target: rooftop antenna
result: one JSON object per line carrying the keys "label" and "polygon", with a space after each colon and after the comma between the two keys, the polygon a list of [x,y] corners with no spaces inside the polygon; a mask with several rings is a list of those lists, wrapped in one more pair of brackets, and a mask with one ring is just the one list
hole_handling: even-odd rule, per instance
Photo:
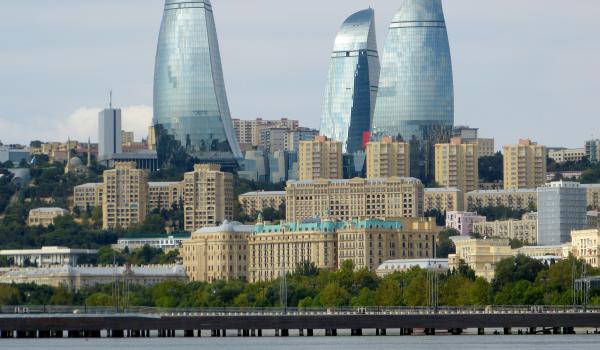
{"label": "rooftop antenna", "polygon": [[110,90],[109,95],[109,108],[112,109],[112,90]]}

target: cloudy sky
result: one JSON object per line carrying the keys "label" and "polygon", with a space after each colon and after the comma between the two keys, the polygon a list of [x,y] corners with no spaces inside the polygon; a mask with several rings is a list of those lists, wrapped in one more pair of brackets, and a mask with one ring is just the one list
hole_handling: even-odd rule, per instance
{"label": "cloudy sky", "polygon": [[[592,136],[600,137],[600,19],[600,0],[445,0],[444,4],[453,58],[455,83],[456,123],[479,127],[484,137],[496,137],[498,145],[513,142],[520,137],[528,137],[551,146],[581,147],[583,140]],[[155,50],[164,0],[20,0],[3,3],[0,14],[0,139],[5,143],[26,143],[32,139],[55,140],[96,138],[96,116],[99,109],[108,104],[108,90],[114,90],[114,103],[124,109],[124,128],[136,131],[136,137],[144,136],[152,114],[152,85]],[[380,51],[387,35],[387,25],[403,0],[326,0],[310,3],[290,0],[212,0],[218,31],[227,90],[233,116],[243,118],[278,118],[284,116],[298,119],[307,126],[318,127],[329,56],[338,27],[349,14],[369,6],[375,8]]]}

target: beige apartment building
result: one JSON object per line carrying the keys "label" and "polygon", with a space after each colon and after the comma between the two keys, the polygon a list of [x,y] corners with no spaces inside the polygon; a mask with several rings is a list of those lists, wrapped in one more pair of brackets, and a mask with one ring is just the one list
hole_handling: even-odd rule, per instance
{"label": "beige apartment building", "polygon": [[466,192],[477,190],[479,189],[478,158],[479,160],[477,144],[473,144],[463,143],[460,138],[452,138],[449,144],[435,144],[435,181],[441,186],[458,188]]}
{"label": "beige apartment building", "polygon": [[508,220],[473,223],[473,231],[483,236],[499,238],[503,238],[520,240],[526,244],[531,245],[537,243],[537,213],[526,213],[521,220]]}
{"label": "beige apartment building", "polygon": [[82,210],[86,210],[89,208],[102,207],[102,195],[104,187],[103,183],[89,183],[81,185],[74,187],[74,206]]}
{"label": "beige apartment building", "polygon": [[424,212],[436,210],[442,213],[449,211],[464,211],[464,203],[465,197],[463,191],[457,188],[424,188]]}
{"label": "beige apartment building", "polygon": [[467,236],[456,236],[451,238],[455,245],[457,253],[448,255],[450,269],[457,269],[461,260],[474,270],[476,276],[484,278],[490,282],[495,276],[495,268],[497,263],[504,259],[512,257],[513,255],[508,239],[474,239]]}
{"label": "beige apartment building", "polygon": [[254,191],[239,195],[239,202],[243,212],[249,215],[255,215],[267,208],[278,210],[285,204],[286,191]]}
{"label": "beige apartment building", "polygon": [[546,183],[547,159],[546,147],[533,142],[530,139],[520,140],[517,145],[507,145],[503,147],[504,161],[504,189],[527,189],[536,188]]}
{"label": "beige apartment building", "polygon": [[533,189],[521,189],[499,190],[484,190],[468,192],[465,197],[465,203],[467,210],[472,211],[476,210],[479,207],[497,207],[502,206],[514,209],[520,209],[525,210],[537,207],[537,191],[534,187]]}
{"label": "beige apartment building", "polygon": [[139,223],[143,222],[147,214],[148,203],[147,200],[148,191],[147,174],[144,170],[136,169],[136,162],[116,162],[114,169],[106,170],[103,174],[104,180],[102,201],[103,223],[103,229],[126,228]]}
{"label": "beige apartment building", "polygon": [[49,207],[45,208],[41,208],[33,209],[29,211],[28,220],[28,226],[40,226],[47,227],[53,224],[55,219],[59,217],[64,216],[69,214],[68,210],[61,208],[54,208]]}
{"label": "beige apartment building", "polygon": [[592,267],[596,268],[600,267],[600,229],[591,229],[587,230],[575,230],[571,232],[572,241],[571,243],[573,255],[577,258],[583,260]]}
{"label": "beige apartment building", "polygon": [[299,145],[298,161],[299,165],[299,180],[305,180],[328,179],[339,179],[343,178],[342,160],[342,143],[337,141],[330,140],[324,136],[317,136],[313,141],[301,141]]}
{"label": "beige apartment building", "polygon": [[189,240],[184,241],[181,253],[187,274],[191,281],[200,281],[209,282],[219,280],[248,280],[248,246],[250,237],[255,227],[251,225],[243,225],[237,222],[226,222],[217,227],[205,227],[193,233]]}
{"label": "beige apartment building", "polygon": [[376,271],[382,263],[389,260],[434,258],[435,250],[435,245],[440,228],[436,226],[434,219],[419,218],[399,221],[368,220],[347,222],[337,230],[338,242],[338,266],[342,265],[344,261],[351,260],[357,270],[366,268],[370,271]]}
{"label": "beige apartment building", "polygon": [[408,143],[394,140],[392,137],[385,136],[379,141],[372,141],[367,144],[366,151],[366,156],[367,178],[407,177],[410,177],[410,151]]}
{"label": "beige apartment building", "polygon": [[231,173],[221,172],[219,165],[209,164],[198,164],[194,166],[194,171],[185,173],[183,183],[183,194],[185,225],[185,230],[192,232],[206,226],[213,226],[233,219],[233,208],[234,204],[233,185],[233,176]]}
{"label": "beige apartment building", "polygon": [[179,204],[183,199],[183,182],[148,182],[148,203],[149,211],[156,209],[166,209],[168,210],[172,208],[173,204]]}
{"label": "beige apartment building", "polygon": [[286,220],[293,221],[328,216],[335,220],[343,220],[376,218],[380,219],[415,218],[423,216],[423,207],[424,189],[420,180],[412,178],[395,178],[382,179],[362,179],[358,178],[347,180],[328,180],[324,179],[307,181],[289,181],[286,188]]}
{"label": "beige apartment building", "polygon": [[[478,154],[479,158],[484,157],[492,156],[496,153],[495,146],[495,140],[492,138],[478,138],[473,142],[477,145],[478,149]],[[471,141],[467,141],[468,144]]]}
{"label": "beige apartment building", "polygon": [[579,148],[575,149],[569,149],[553,150],[548,152],[548,158],[552,159],[557,163],[562,163],[566,162],[571,161],[575,162],[580,161],[586,156],[585,148]]}

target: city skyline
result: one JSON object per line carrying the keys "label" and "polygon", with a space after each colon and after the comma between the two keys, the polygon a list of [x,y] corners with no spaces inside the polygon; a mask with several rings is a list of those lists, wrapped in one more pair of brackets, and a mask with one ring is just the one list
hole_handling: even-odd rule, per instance
{"label": "city skyline", "polygon": [[[564,1],[499,2],[480,4],[475,1],[458,0],[444,3],[455,68],[456,102],[456,124],[467,124],[481,129],[482,136],[497,137],[497,148],[525,136],[549,146],[582,147],[582,142],[595,132],[586,125],[594,120],[593,92],[597,91],[599,71],[592,68],[600,55],[598,45],[593,39],[600,30],[600,24],[594,23],[600,11],[594,1],[580,1],[577,7],[564,7]],[[68,138],[85,140],[96,135],[87,124],[97,117],[98,109],[108,105],[108,89],[115,89],[115,106],[123,108],[124,129],[138,130],[137,139],[144,134],[152,111],[152,69],[163,0],[150,2],[130,1],[124,4],[111,1],[90,5],[64,1],[54,2],[51,6],[35,3],[37,10],[26,10],[34,4],[31,0],[12,4],[0,17],[6,53],[1,59],[0,77],[9,82],[0,91],[6,102],[0,117],[1,140],[6,143],[25,143],[34,138],[58,142]],[[233,117],[248,119],[258,116],[273,118],[284,116],[298,119],[307,126],[318,127],[322,97],[331,45],[338,26],[348,14],[370,5],[376,10],[380,53],[387,34],[386,26],[402,3],[386,1],[350,1],[321,5],[319,10],[303,8],[301,4],[280,4],[271,1],[259,0],[259,6],[273,9],[258,19],[239,17],[251,5],[238,1],[214,1],[226,82]],[[283,24],[296,18],[299,14],[311,17],[311,26],[288,27]],[[528,18],[536,14],[541,5],[545,15],[533,24]],[[262,60],[247,53],[252,49],[266,53]],[[274,54],[293,49],[295,58]],[[555,128],[556,121],[566,116],[570,122]],[[19,31],[18,40],[4,36]],[[520,126],[516,135],[515,123]],[[43,123],[53,120],[50,126]]]}

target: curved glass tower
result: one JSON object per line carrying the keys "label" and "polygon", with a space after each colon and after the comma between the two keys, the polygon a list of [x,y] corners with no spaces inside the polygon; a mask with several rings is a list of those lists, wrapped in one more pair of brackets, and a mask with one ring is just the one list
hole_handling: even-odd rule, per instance
{"label": "curved glass tower", "polygon": [[363,133],[370,131],[371,122],[376,100],[380,68],[378,55],[374,22],[374,11],[370,8],[351,15],[343,24],[337,35],[335,42],[330,64],[322,114],[320,132],[331,139],[342,142],[344,146],[343,151],[347,153],[353,153],[363,149],[362,145]]}
{"label": "curved glass tower", "polygon": [[452,68],[449,44],[441,0],[405,0],[395,16],[390,26],[382,60],[382,68],[377,99],[372,125],[373,139],[384,135],[393,136],[411,143],[411,175],[426,181],[431,179],[433,171],[433,151],[435,143],[448,142],[454,122],[454,97]]}
{"label": "curved glass tower", "polygon": [[[216,30],[211,4],[209,0],[166,0],[157,48],[154,81],[154,123],[157,130],[158,152],[161,153],[161,142],[166,145],[165,136],[183,146],[188,153],[202,162],[209,162],[221,164],[227,167],[235,167],[237,157],[241,159],[241,152],[235,136],[226,94]],[[172,147],[164,145],[162,149]]]}

